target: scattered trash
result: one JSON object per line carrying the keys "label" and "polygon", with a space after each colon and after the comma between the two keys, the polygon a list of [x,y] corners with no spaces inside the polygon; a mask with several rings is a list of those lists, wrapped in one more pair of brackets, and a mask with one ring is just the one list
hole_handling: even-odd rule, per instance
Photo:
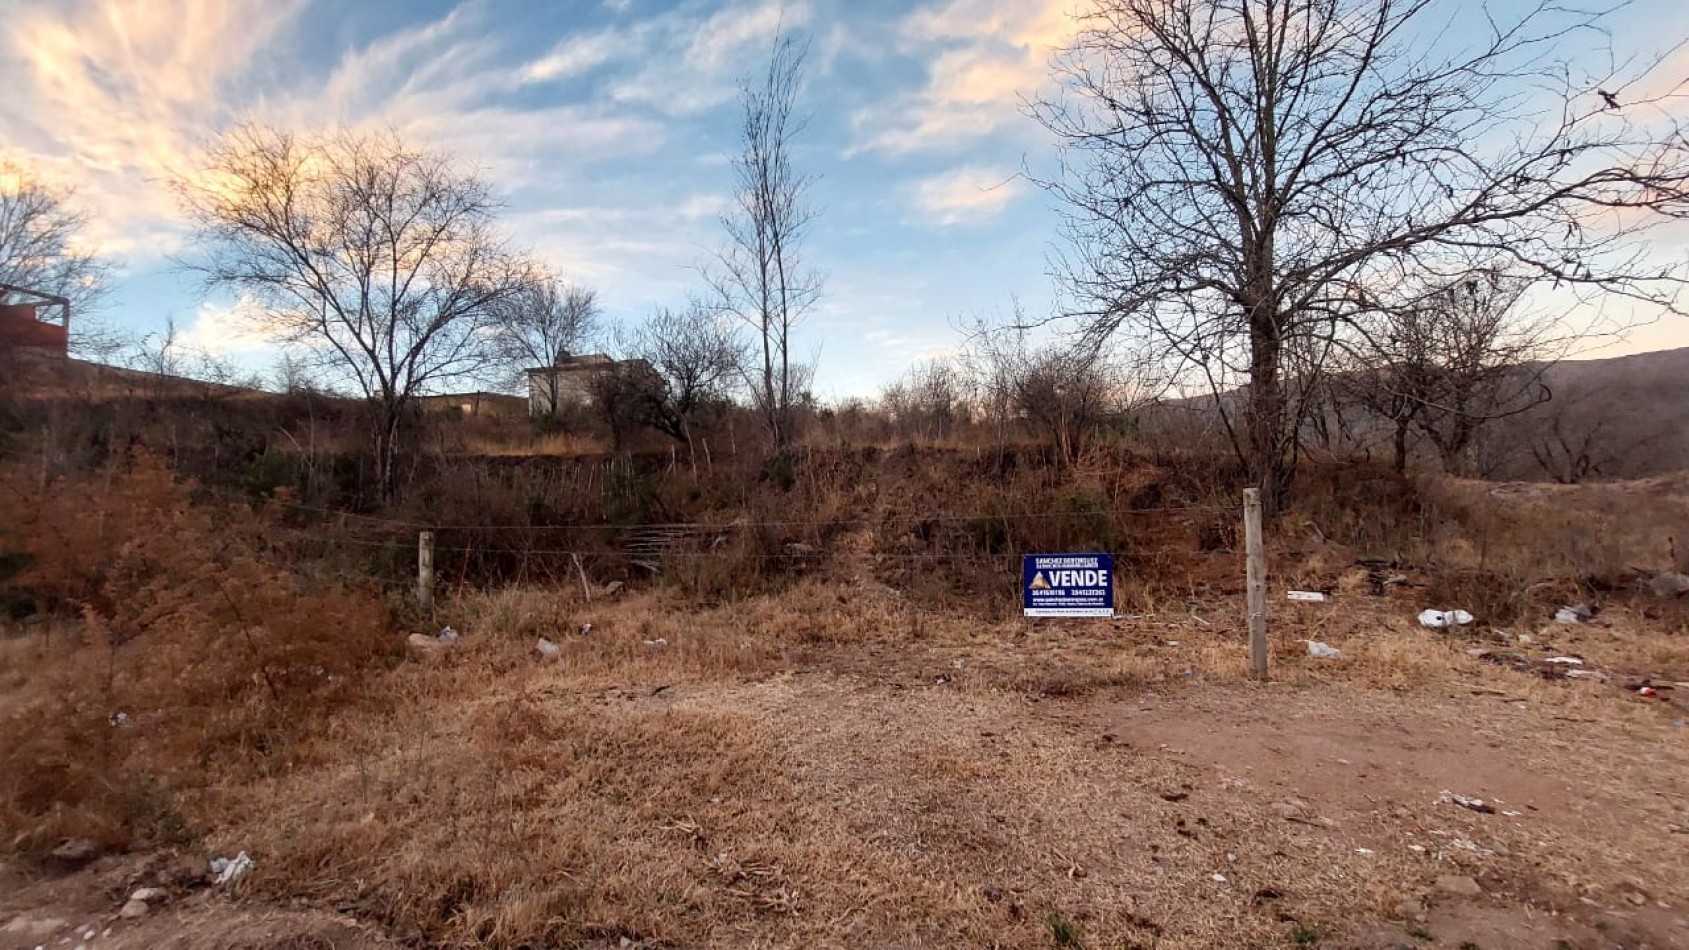
{"label": "scattered trash", "polygon": [[1212,875],[1212,880],[1217,883],[1227,883],[1227,878],[1222,874],[1216,873]]}
{"label": "scattered trash", "polygon": [[1593,618],[1595,612],[1586,604],[1579,603],[1571,605],[1563,606],[1557,610],[1553,618],[1556,623],[1567,625],[1572,625],[1586,622]]}
{"label": "scattered trash", "polygon": [[438,642],[443,645],[449,645],[456,642],[459,637],[459,633],[449,626],[442,628],[437,637]]}
{"label": "scattered trash", "polygon": [[1323,659],[1340,659],[1342,655],[1340,650],[1322,642],[1313,640],[1306,640],[1308,652],[1310,656]]}
{"label": "scattered trash", "polygon": [[1181,641],[1175,640],[1170,640],[1165,643],[1166,647],[1175,648],[1181,646]]}
{"label": "scattered trash", "polygon": [[1439,629],[1454,626],[1463,626],[1472,623],[1474,619],[1473,615],[1463,610],[1444,611],[1432,609],[1428,609],[1421,612],[1418,616],[1419,623],[1425,628]]}
{"label": "scattered trash", "polygon": [[1534,642],[1534,638],[1529,634],[1519,634],[1516,639],[1519,644],[1524,645],[1529,645]]}
{"label": "scattered trash", "polygon": [[108,717],[108,721],[111,726],[118,728],[128,727],[131,723],[130,717],[126,712],[118,711],[113,713]]}
{"label": "scattered trash", "polygon": [[1657,691],[1652,687],[1641,687],[1636,691],[1638,695],[1646,697],[1657,697],[1658,695]]}
{"label": "scattered trash", "polygon": [[1584,662],[1581,658],[1573,656],[1557,656],[1553,657],[1545,658],[1543,662],[1551,664],[1582,666]]}
{"label": "scattered trash", "polygon": [[1360,855],[1369,856],[1375,854],[1374,850],[1366,848],[1356,848],[1355,853]]}
{"label": "scattered trash", "polygon": [[1602,682],[1606,682],[1610,680],[1610,675],[1602,671],[1597,670],[1579,669],[1569,669],[1565,671],[1565,677],[1571,679],[1588,679]]}
{"label": "scattered trash", "polygon": [[544,637],[539,637],[536,646],[539,653],[543,656],[549,658],[554,658],[560,654],[561,648],[555,643]]}
{"label": "scattered trash", "polygon": [[1486,814],[1494,814],[1496,810],[1494,805],[1481,798],[1457,794],[1444,789],[1440,794],[1438,801],[1447,804],[1455,804],[1473,811]]}
{"label": "scattered trash", "polygon": [[254,862],[245,851],[240,851],[234,859],[222,858],[213,859],[210,863],[211,874],[215,877],[215,883],[219,886],[227,886],[253,870]]}
{"label": "scattered trash", "polygon": [[1326,594],[1319,592],[1292,590],[1288,592],[1288,598],[1290,601],[1313,602],[1323,602],[1327,600]]}
{"label": "scattered trash", "polygon": [[1508,817],[1521,817],[1522,812],[1515,810],[1502,810],[1501,815]]}
{"label": "scattered trash", "polygon": [[580,635],[587,636],[591,634],[593,626],[590,622],[581,624],[579,631]]}
{"label": "scattered trash", "polygon": [[670,643],[664,638],[656,638],[658,639],[645,640],[644,645],[648,647],[660,648],[667,647]]}

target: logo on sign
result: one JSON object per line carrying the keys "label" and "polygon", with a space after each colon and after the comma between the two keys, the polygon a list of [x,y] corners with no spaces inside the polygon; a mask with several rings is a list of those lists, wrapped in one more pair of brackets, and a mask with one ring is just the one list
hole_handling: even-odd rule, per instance
{"label": "logo on sign", "polygon": [[1111,555],[1099,553],[1027,555],[1023,557],[1022,585],[1024,615],[1028,617],[1055,618],[1112,618],[1114,614],[1113,580],[1114,567]]}

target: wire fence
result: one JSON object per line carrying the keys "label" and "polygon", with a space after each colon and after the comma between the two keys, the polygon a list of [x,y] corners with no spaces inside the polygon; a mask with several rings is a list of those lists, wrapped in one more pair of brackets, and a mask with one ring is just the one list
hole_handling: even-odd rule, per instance
{"label": "wire fence", "polygon": [[246,503],[306,516],[302,524],[273,530],[276,543],[288,547],[291,561],[315,563],[322,576],[395,590],[415,588],[419,539],[426,531],[437,580],[443,586],[577,583],[589,575],[600,580],[663,576],[696,582],[703,576],[802,574],[833,567],[871,572],[889,567],[949,565],[950,579],[963,588],[1018,575],[1020,558],[1027,554],[1084,550],[1153,558],[1157,549],[1146,538],[1165,540],[1170,529],[1193,534],[1185,546],[1204,556],[1233,560],[1237,557],[1242,506],[1205,504],[1068,508],[1030,511],[892,511],[874,515],[693,521],[614,522],[581,520],[534,523],[444,521],[429,524],[412,518],[352,512],[283,499],[256,500],[236,492],[213,492]]}

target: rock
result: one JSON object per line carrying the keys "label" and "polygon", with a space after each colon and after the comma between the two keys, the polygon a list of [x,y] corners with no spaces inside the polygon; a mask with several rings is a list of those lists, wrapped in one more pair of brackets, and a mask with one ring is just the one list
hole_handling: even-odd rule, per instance
{"label": "rock", "polygon": [[66,928],[68,924],[64,919],[45,917],[33,917],[26,915],[21,915],[12,919],[0,932],[34,938],[44,938]]}
{"label": "rock", "polygon": [[1468,897],[1479,897],[1483,892],[1481,887],[1473,877],[1465,875],[1442,875],[1435,880],[1437,891],[1453,896]]}
{"label": "rock", "polygon": [[49,863],[58,870],[67,872],[78,870],[100,856],[103,850],[97,842],[86,838],[72,838],[63,842],[49,854]]}
{"label": "rock", "polygon": [[144,901],[132,899],[123,905],[119,912],[119,917],[127,919],[135,919],[144,917],[150,912],[150,905]]}
{"label": "rock", "polygon": [[1681,597],[1689,593],[1689,575],[1675,572],[1663,572],[1648,580],[1647,589],[1653,596],[1661,598],[1672,598]]}
{"label": "rock", "polygon": [[624,582],[618,580],[609,582],[603,589],[604,596],[609,597],[616,597],[624,591],[625,587]]}
{"label": "rock", "polygon": [[166,889],[158,887],[144,887],[132,892],[130,901],[138,901],[149,904],[159,903],[168,900],[170,895]]}
{"label": "rock", "polygon": [[544,637],[540,637],[537,641],[536,646],[537,651],[544,657],[549,658],[556,658],[561,652],[561,648],[554,642]]}
{"label": "rock", "polygon": [[1305,822],[1309,821],[1308,805],[1297,798],[1274,803],[1268,808],[1275,814],[1287,821]]}
{"label": "rock", "polygon": [[413,652],[420,656],[434,655],[444,649],[448,645],[435,638],[420,633],[410,635],[407,639],[407,643]]}

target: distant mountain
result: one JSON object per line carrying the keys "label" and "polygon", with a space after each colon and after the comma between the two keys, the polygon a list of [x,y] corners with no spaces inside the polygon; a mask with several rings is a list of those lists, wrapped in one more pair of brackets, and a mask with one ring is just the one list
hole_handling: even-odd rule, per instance
{"label": "distant mountain", "polygon": [[1488,473],[1495,477],[1567,479],[1578,475],[1577,464],[1588,466],[1587,476],[1613,478],[1641,477],[1689,469],[1689,347],[1600,359],[1568,360],[1546,368],[1544,378],[1552,393],[1552,400],[1521,415],[1494,423],[1487,439],[1496,467]]}

